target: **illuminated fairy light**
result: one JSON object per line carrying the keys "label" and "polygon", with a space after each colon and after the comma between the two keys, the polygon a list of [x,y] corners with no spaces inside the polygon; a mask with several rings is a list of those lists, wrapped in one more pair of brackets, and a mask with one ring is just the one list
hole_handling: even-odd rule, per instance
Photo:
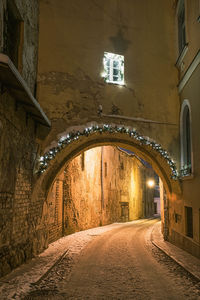
{"label": "illuminated fairy light", "polygon": [[107,124],[105,124],[100,126],[96,125],[91,126],[87,127],[81,131],[71,132],[64,136],[60,138],[58,142],[56,147],[52,148],[42,156],[40,157],[38,162],[39,164],[38,174],[44,173],[44,172],[48,167],[50,161],[54,159],[58,152],[59,152],[70,144],[77,141],[81,136],[87,137],[93,134],[97,133],[101,134],[105,132],[112,134],[116,134],[117,133],[129,135],[129,137],[134,139],[140,146],[144,145],[149,147],[158,152],[167,162],[171,170],[171,178],[176,180],[178,178],[178,174],[176,166],[174,162],[170,157],[167,151],[161,147],[161,145],[153,141],[150,141],[149,138],[141,136],[135,129],[126,128],[122,126],[114,126]]}
{"label": "illuminated fairy light", "polygon": [[123,55],[113,54],[115,53],[104,52],[104,56],[103,60],[104,70],[102,74],[101,74],[104,78],[105,82],[110,83],[121,85],[124,85],[124,57]]}

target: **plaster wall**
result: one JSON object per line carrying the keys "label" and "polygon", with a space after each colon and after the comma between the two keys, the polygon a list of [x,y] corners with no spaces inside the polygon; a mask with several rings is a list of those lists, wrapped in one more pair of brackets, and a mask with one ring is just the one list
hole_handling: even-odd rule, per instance
{"label": "plaster wall", "polygon": [[[183,59],[179,69],[180,73],[179,75],[180,79],[181,79],[199,50],[200,46],[199,36],[200,32],[198,18],[200,15],[200,7],[199,0],[191,0],[193,1],[188,0],[184,0],[185,4],[185,12],[186,32],[186,42],[188,45],[188,49]],[[178,51],[178,39],[177,42],[177,59],[180,54]],[[177,22],[177,15],[176,17],[176,24]],[[178,37],[178,31],[177,33],[177,39]]]}
{"label": "plaster wall", "polygon": [[[200,164],[199,151],[200,147],[199,128],[199,113],[200,115],[199,102],[200,88],[199,84],[200,80],[200,67],[198,58],[195,65],[195,69],[191,71],[191,65],[198,54],[200,47],[199,37],[200,29],[198,19],[200,12],[200,2],[197,0],[191,1],[185,0],[185,14],[186,36],[187,47],[188,49],[184,57],[182,58],[179,70],[179,74],[180,80],[186,78],[187,80],[180,91],[180,109],[185,99],[189,102],[191,116],[191,149],[192,153],[191,157],[192,165],[192,174],[186,176],[182,176],[181,180],[182,184],[182,201],[177,201],[174,205],[174,212],[171,219],[172,233],[171,240],[181,247],[200,258],[200,206],[199,199],[200,169]],[[191,207],[193,216],[193,237],[187,237],[187,225],[186,207]]]}
{"label": "plaster wall", "polygon": [[[192,176],[188,176],[182,177],[183,196],[182,209],[182,214],[184,219],[185,210],[184,212],[185,206],[192,207],[193,211],[193,239],[187,238],[189,243],[194,242],[198,250],[195,251],[200,254],[200,217],[199,212],[200,208],[199,197],[200,172],[200,164],[199,151],[200,147],[199,126],[199,112],[200,114],[199,105],[199,101],[200,89],[199,85],[200,75],[200,67],[199,65],[184,88],[181,94],[181,101],[182,103],[185,99],[189,100],[191,108],[191,123],[192,145],[192,157],[193,167]],[[183,222],[182,229],[182,234],[186,235],[186,227],[185,222]]]}
{"label": "plaster wall", "polygon": [[[120,133],[108,138],[109,133],[103,137],[107,144],[133,145],[138,154],[143,154],[152,161],[159,162],[159,172],[169,184],[169,203],[164,198],[163,231],[167,228],[171,240],[184,244],[185,222],[184,205],[192,205],[194,209],[194,240],[187,239],[188,252],[194,245],[198,245],[193,252],[197,253],[199,242],[199,207],[197,194],[199,181],[199,155],[198,122],[199,68],[195,72],[190,81],[184,88],[180,102],[177,91],[178,73],[174,65],[176,58],[176,39],[175,35],[176,19],[174,1],[156,0],[139,1],[121,0],[84,1],[80,0],[66,1],[41,0],[39,10],[39,52],[37,86],[37,95],[40,103],[52,122],[52,129],[40,148],[42,154],[46,148],[51,148],[63,133],[77,126],[94,123],[98,124],[107,123],[133,127],[143,135],[152,138],[168,150],[175,162],[179,165],[179,119],[180,103],[186,98],[192,100],[192,121],[196,128],[192,135],[196,177],[191,181],[183,181],[183,197],[174,189],[180,185],[170,178],[170,169],[165,160],[147,146],[141,146],[138,141],[133,143],[130,137],[122,137]],[[130,219],[151,215],[151,197],[141,192],[145,190],[144,172],[137,169],[139,162],[133,158],[131,164],[125,155],[119,152],[104,147],[103,164],[94,164],[95,159],[102,157],[102,152],[97,148],[86,155],[88,170],[83,171],[80,156],[71,161],[74,155],[92,145],[103,144],[102,136],[88,137],[87,143],[82,136],[76,143],[58,155],[45,175],[40,177],[35,176],[33,186],[33,171],[38,149],[35,138],[34,124],[31,119],[26,120],[26,112],[20,107],[16,107],[15,101],[6,90],[1,89],[0,102],[0,256],[0,276],[5,274],[45,248],[47,244],[66,233],[116,221],[120,218],[120,202],[129,202]],[[23,21],[22,67],[20,71],[30,87],[34,92],[37,67],[38,2],[34,1],[14,0]],[[103,57],[104,51],[125,55],[125,85],[121,87],[116,85],[106,84],[101,76],[103,69]],[[4,46],[3,27],[3,20],[8,1],[0,0],[0,38],[1,52]],[[198,47],[197,41],[193,41],[192,28],[188,27],[188,37],[194,45],[193,49],[188,49],[186,66]],[[191,9],[187,16],[188,20],[194,15],[196,0],[187,2]],[[58,174],[63,165],[63,160],[69,164]],[[136,178],[137,188],[132,185],[132,177]],[[103,106],[103,114],[98,113],[99,105]],[[153,121],[136,120],[130,118],[145,118]],[[195,24],[194,37],[198,36],[198,30]],[[102,174],[104,191],[102,196],[102,182],[100,173]],[[49,186],[55,181],[49,192]],[[145,203],[141,203],[140,199],[145,199]],[[169,224],[164,224],[165,219]],[[128,172],[124,175],[126,168]]]}
{"label": "plaster wall", "polygon": [[[37,93],[39,101],[52,122],[52,130],[43,145],[44,149],[56,140],[58,135],[63,132],[69,127],[95,121],[103,123],[111,123],[115,122],[134,127],[142,134],[151,137],[168,149],[175,160],[179,163],[178,154],[178,105],[179,101],[176,86],[178,74],[174,64],[176,58],[174,29],[175,23],[173,1],[160,1],[156,0],[146,1],[118,1],[114,0],[102,2],[74,0],[73,3],[69,1],[40,1],[38,81],[38,88]],[[101,76],[103,69],[103,59],[104,51],[111,52],[124,55],[125,65],[125,85],[121,87],[117,85],[106,84]],[[140,117],[152,120],[160,124],[123,119],[123,117]],[[99,116],[97,112],[100,104],[103,108],[103,115]],[[115,114],[119,117],[116,121]],[[112,115],[110,118],[104,115]]]}

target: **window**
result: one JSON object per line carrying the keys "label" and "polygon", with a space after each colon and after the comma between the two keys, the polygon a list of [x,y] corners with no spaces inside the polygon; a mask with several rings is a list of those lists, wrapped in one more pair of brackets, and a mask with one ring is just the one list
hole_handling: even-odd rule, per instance
{"label": "window", "polygon": [[8,2],[8,4],[7,8],[4,13],[4,27],[3,25],[4,31],[3,52],[7,55],[8,55],[17,68],[22,67],[20,66],[22,53],[22,47],[23,39],[22,41],[23,23],[21,17],[16,7],[13,2]]}
{"label": "window", "polygon": [[105,172],[104,176],[107,177],[107,162],[104,163],[104,168]]}
{"label": "window", "polygon": [[199,15],[197,19],[197,20],[200,24],[200,0],[199,1],[199,10],[198,8]]}
{"label": "window", "polygon": [[181,175],[184,176],[190,175],[192,172],[192,168],[191,149],[191,127],[190,112],[190,108],[188,100],[185,100],[183,103],[181,113]]}
{"label": "window", "polygon": [[179,52],[180,54],[183,50],[186,44],[186,40],[185,25],[185,9],[184,0],[180,0],[179,4],[178,15],[178,38],[179,48]]}
{"label": "window", "polygon": [[193,238],[193,216],[192,207],[185,207],[185,212],[186,228],[186,235],[189,237]]}
{"label": "window", "polygon": [[104,77],[106,82],[111,83],[123,85],[124,83],[124,56],[106,52],[104,54],[103,64],[104,62],[104,72],[103,77]]}

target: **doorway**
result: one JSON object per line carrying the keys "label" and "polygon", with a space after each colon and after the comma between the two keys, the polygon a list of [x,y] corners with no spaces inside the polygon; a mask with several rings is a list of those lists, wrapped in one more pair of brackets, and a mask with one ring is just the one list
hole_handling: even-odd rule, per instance
{"label": "doorway", "polygon": [[121,222],[128,222],[129,220],[129,202],[120,202],[121,210]]}

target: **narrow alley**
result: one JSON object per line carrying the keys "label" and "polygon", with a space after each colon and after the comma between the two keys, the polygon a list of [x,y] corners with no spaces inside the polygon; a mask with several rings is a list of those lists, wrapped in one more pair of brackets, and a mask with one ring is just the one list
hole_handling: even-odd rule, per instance
{"label": "narrow alley", "polygon": [[200,0],[149,0],[144,1],[118,0],[0,0],[0,300],[60,300],[65,299],[114,300],[200,300],[200,204],[199,197],[200,175],[200,101]]}

